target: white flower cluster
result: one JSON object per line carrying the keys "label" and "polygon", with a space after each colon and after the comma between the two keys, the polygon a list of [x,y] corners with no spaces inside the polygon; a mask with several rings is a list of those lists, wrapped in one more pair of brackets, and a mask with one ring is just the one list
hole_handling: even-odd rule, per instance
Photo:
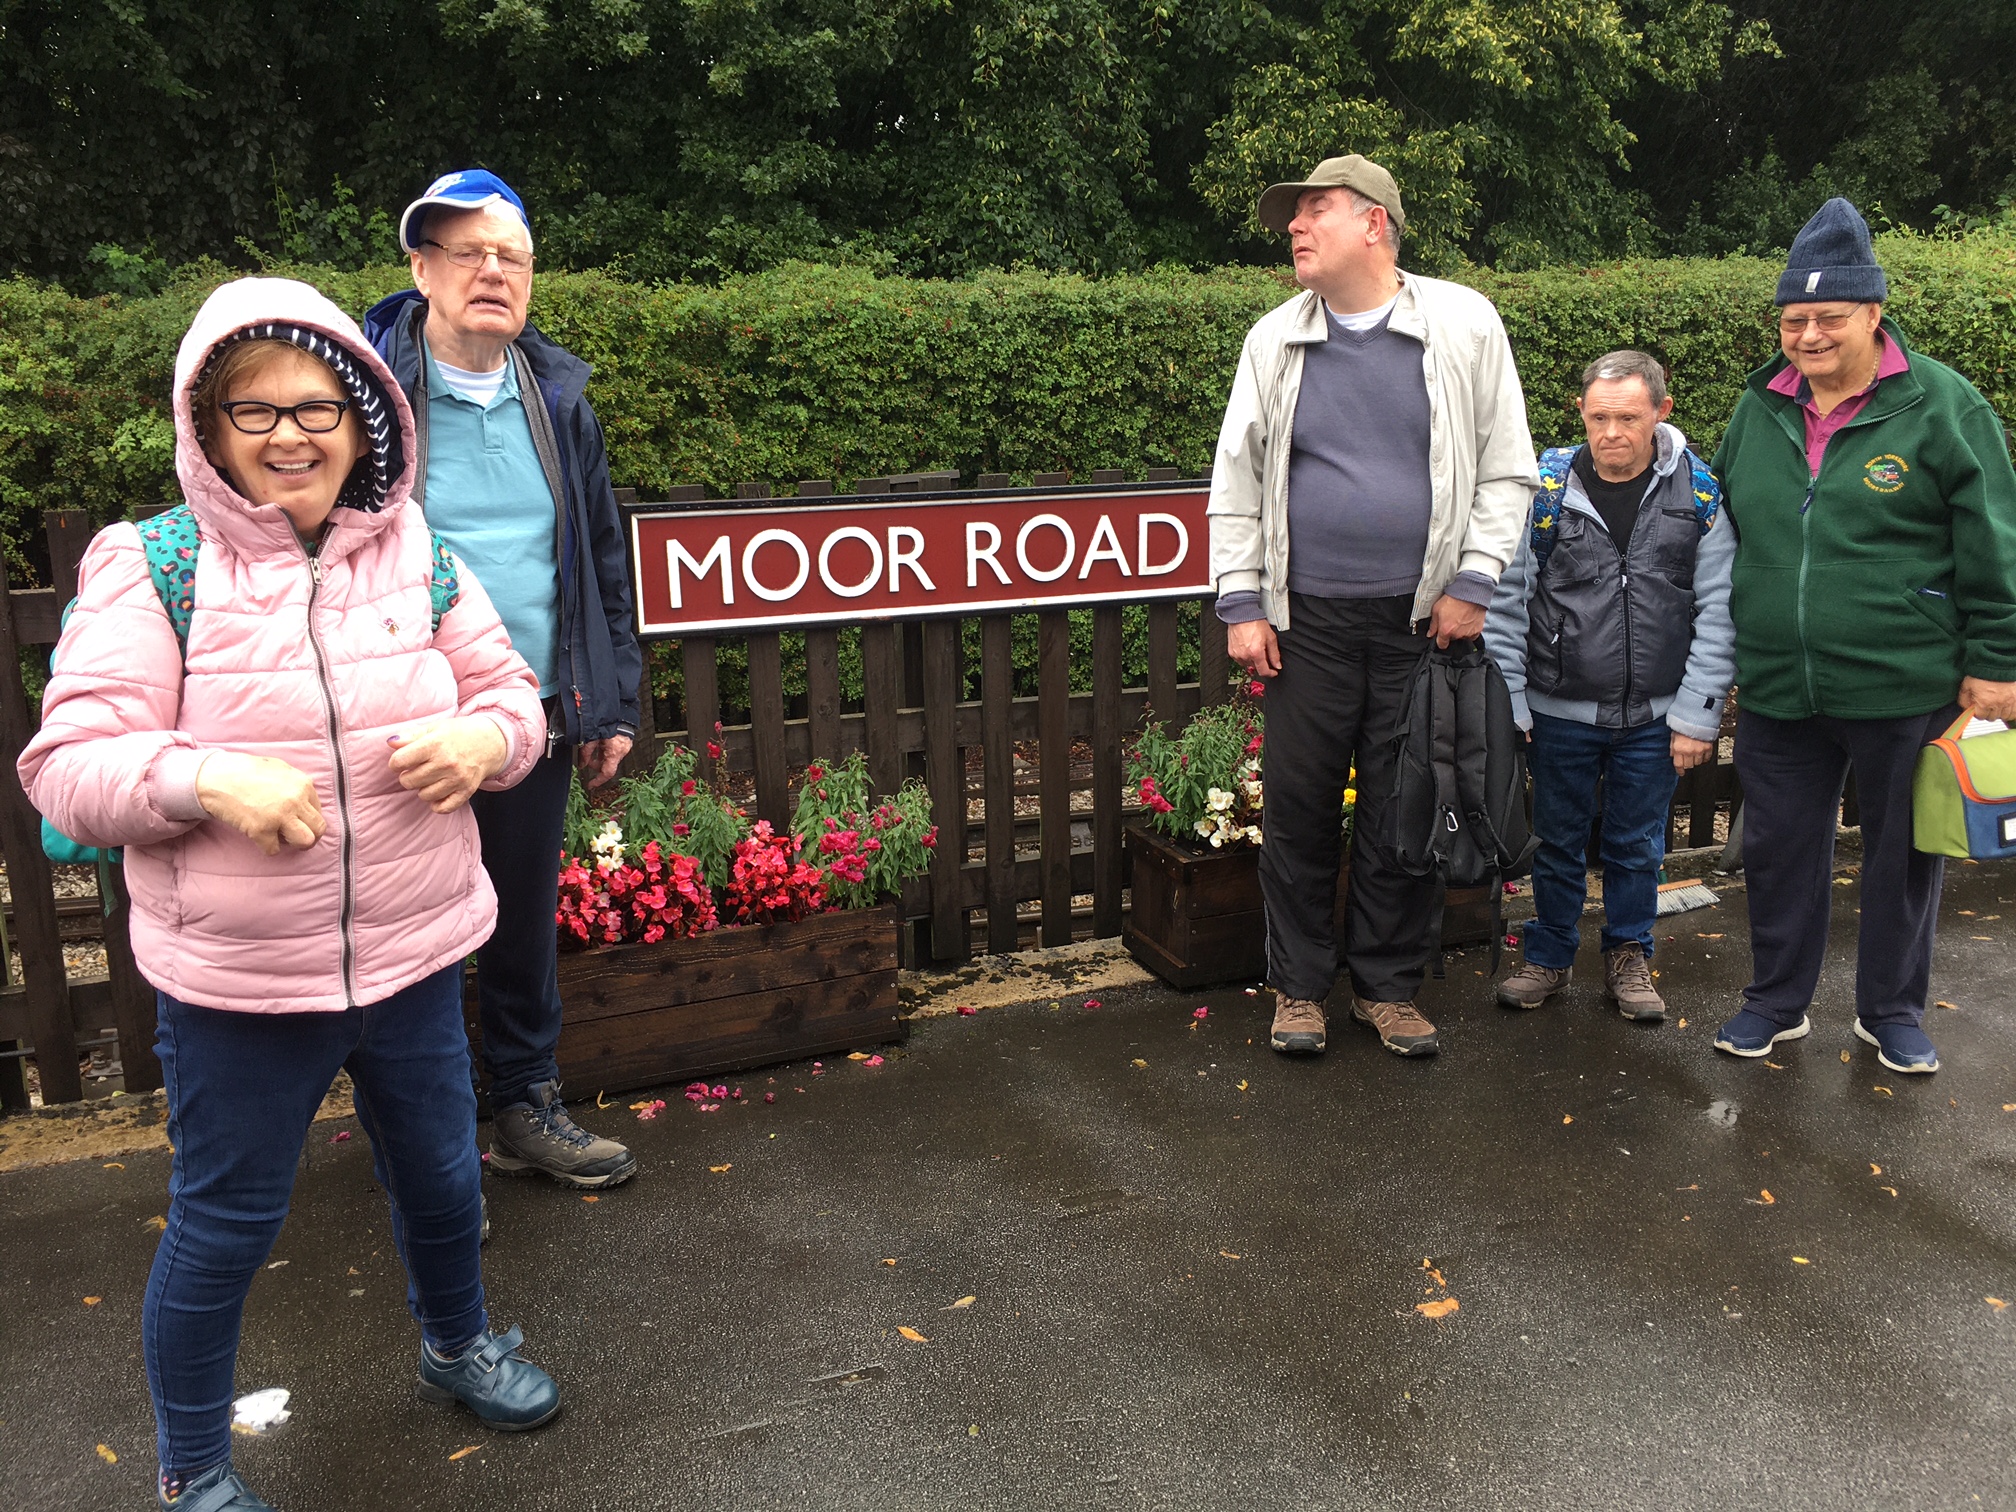
{"label": "white flower cluster", "polygon": [[1244,841],[1261,844],[1262,832],[1259,825],[1243,823],[1234,811],[1243,796],[1249,810],[1258,811],[1262,805],[1262,788],[1257,763],[1250,762],[1240,770],[1235,782],[1239,792],[1229,791],[1213,786],[1207,790],[1207,814],[1195,824],[1197,833],[1215,849]]}
{"label": "white flower cluster", "polygon": [[603,828],[591,843],[597,870],[611,871],[623,864],[625,853],[625,842],[619,823],[613,819],[606,822]]}

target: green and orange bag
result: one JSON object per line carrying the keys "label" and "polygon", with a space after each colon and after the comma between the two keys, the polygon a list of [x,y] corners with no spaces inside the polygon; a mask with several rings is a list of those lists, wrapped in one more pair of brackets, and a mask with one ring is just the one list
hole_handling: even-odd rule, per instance
{"label": "green and orange bag", "polygon": [[1913,778],[1914,845],[1918,851],[1981,860],[2016,858],[2016,729],[1987,733],[1963,740],[1960,736],[1974,716],[1965,709],[1943,734],[1921,750]]}

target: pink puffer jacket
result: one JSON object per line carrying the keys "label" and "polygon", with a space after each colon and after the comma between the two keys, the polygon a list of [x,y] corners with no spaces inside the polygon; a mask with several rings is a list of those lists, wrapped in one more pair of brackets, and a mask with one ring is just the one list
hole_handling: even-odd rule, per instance
{"label": "pink puffer jacket", "polygon": [[[21,756],[18,771],[36,807],[67,835],[90,845],[125,845],[135,957],[146,978],[174,997],[204,1006],[258,1012],[338,1010],[383,999],[466,955],[491,933],[497,909],[468,807],[440,816],[395,781],[387,736],[445,716],[488,714],[505,730],[510,755],[488,789],[519,782],[541,753],[546,730],[533,673],[514,650],[483,589],[459,563],[460,600],[431,628],[431,533],[409,500],[415,451],[412,415],[394,379],[352,321],[308,285],[284,279],[244,279],[219,289],[204,305],[178,352],[174,396],[177,476],[201,533],[186,662],[150,577],[136,526],[117,523],[95,538],[81,565],[78,600],[56,653],[39,732]],[[278,506],[247,504],[200,450],[189,408],[193,385],[213,347],[233,332],[278,320],[334,338],[392,401],[401,462],[379,513],[338,506],[313,565]],[[314,846],[267,857],[238,832],[205,816],[195,797],[196,768],[216,749],[283,758],[312,778],[329,829]]]}

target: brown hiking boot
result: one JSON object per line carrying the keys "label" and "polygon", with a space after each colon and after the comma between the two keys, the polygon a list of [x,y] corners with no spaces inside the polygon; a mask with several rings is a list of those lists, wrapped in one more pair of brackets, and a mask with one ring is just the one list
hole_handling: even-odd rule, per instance
{"label": "brown hiking boot", "polygon": [[1648,962],[1641,945],[1633,941],[1605,953],[1606,996],[1628,1020],[1663,1024],[1667,1017],[1666,1006],[1653,983]]}
{"label": "brown hiking boot", "polygon": [[1271,1044],[1276,1051],[1288,1054],[1321,1054],[1327,1047],[1325,1012],[1321,1004],[1315,1001],[1298,999],[1277,992],[1277,1007],[1272,1029]]}
{"label": "brown hiking boot", "polygon": [[1565,988],[1570,978],[1570,969],[1552,970],[1525,960],[1511,975],[1498,985],[1496,993],[1498,1003],[1506,1008],[1533,1009],[1542,1006],[1548,998]]}
{"label": "brown hiking boot", "polygon": [[1375,1030],[1386,1048],[1396,1054],[1411,1057],[1433,1056],[1439,1052],[1436,1028],[1409,1002],[1369,1002],[1354,996],[1353,1016]]}

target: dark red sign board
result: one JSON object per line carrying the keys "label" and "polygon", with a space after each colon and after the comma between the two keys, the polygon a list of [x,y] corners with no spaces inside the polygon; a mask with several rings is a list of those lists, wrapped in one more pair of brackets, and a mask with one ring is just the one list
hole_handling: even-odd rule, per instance
{"label": "dark red sign board", "polygon": [[1068,493],[1011,492],[908,499],[881,496],[736,508],[629,512],[639,634],[668,636],[1043,607],[1051,603],[1129,602],[1208,595],[1212,590],[1206,510],[1207,483],[1104,488]]}

